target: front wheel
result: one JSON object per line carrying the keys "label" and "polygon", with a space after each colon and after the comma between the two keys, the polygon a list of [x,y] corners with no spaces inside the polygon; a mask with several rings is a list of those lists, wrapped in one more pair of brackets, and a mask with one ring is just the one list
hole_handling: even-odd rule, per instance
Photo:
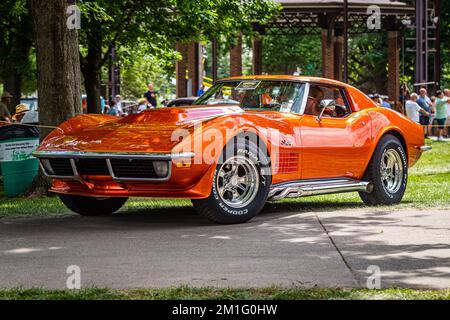
{"label": "front wheel", "polygon": [[368,205],[390,205],[400,203],[404,195],[406,189],[408,177],[408,166],[406,153],[400,141],[394,135],[385,135],[380,141],[375,151],[365,175],[365,180],[370,181],[373,185],[373,190],[369,193],[361,192],[360,196],[364,203]]}
{"label": "front wheel", "polygon": [[68,195],[59,195],[61,200],[70,210],[83,216],[97,216],[108,215],[113,213],[119,210],[126,202],[129,198],[98,198],[82,196]]}
{"label": "front wheel", "polygon": [[271,183],[271,176],[268,172],[268,157],[258,149],[256,145],[249,141],[237,143],[232,154],[224,157],[223,163],[217,164],[213,180],[211,195],[207,199],[192,200],[193,205],[199,214],[217,223],[224,224],[234,224],[247,222],[258,214],[263,208],[266,202]]}

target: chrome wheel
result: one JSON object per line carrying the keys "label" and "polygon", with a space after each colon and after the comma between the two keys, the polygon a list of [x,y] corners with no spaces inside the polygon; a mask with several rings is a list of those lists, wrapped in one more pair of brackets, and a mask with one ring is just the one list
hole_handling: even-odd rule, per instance
{"label": "chrome wheel", "polygon": [[259,186],[259,177],[258,170],[255,164],[252,163],[250,159],[242,156],[233,156],[225,161],[220,167],[216,181],[216,185],[218,192],[218,194],[222,201],[227,205],[234,208],[241,208],[246,206],[254,200],[258,192]]}
{"label": "chrome wheel", "polygon": [[399,190],[402,184],[403,180],[403,165],[401,156],[398,151],[393,149],[385,150],[382,157],[380,170],[381,172],[381,179],[384,187],[387,192],[394,194]]}

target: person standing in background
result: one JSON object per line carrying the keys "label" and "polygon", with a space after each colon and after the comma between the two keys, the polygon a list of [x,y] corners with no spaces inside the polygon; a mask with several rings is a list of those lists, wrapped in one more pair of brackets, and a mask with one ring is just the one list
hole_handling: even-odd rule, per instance
{"label": "person standing in background", "polygon": [[432,104],[430,99],[427,95],[427,91],[425,88],[421,88],[419,92],[419,96],[417,100],[417,104],[428,113],[428,117],[427,115],[421,115],[420,118],[420,124],[423,125],[425,138],[429,138],[428,137],[431,132],[430,127],[429,127],[431,123],[430,119],[431,109]]}
{"label": "person standing in background", "polygon": [[24,104],[20,104],[16,106],[15,113],[12,117],[12,121],[15,123],[21,123],[23,118],[30,110],[28,106]]}
{"label": "person standing in background", "polygon": [[116,100],[112,100],[110,103],[110,107],[107,114],[109,115],[118,117],[122,115],[122,114],[119,110],[116,102],[114,101]]}
{"label": "person standing in background", "polygon": [[422,108],[417,102],[418,97],[416,93],[412,93],[410,96],[410,99],[406,101],[405,106],[406,114],[408,118],[417,123],[420,123],[420,116],[421,114],[426,115],[430,114]]}
{"label": "person standing in background", "polygon": [[138,100],[138,113],[140,113],[148,109],[149,108],[147,104],[147,100],[145,98]]}
{"label": "person standing in background", "polygon": [[381,107],[385,108],[392,109],[392,108],[389,102],[388,103],[389,97],[383,97],[382,99],[381,97],[382,104],[381,102]]}
{"label": "person standing in background", "polygon": [[100,96],[100,100],[101,112],[103,115],[105,112],[105,110],[106,102],[103,96]]}
{"label": "person standing in background", "polygon": [[155,90],[154,92],[154,87],[153,83],[150,83],[148,86],[148,90],[144,95],[144,96],[147,100],[149,104],[153,106],[155,108],[157,108],[157,98]]}
{"label": "person standing in background", "polygon": [[[447,103],[446,106],[447,112],[446,129],[445,135],[446,137],[450,137],[450,103]],[[449,89],[445,89],[444,92],[445,97],[450,99],[450,91]]]}
{"label": "person standing in background", "polygon": [[447,104],[450,104],[450,98],[445,96],[443,92],[439,90],[436,93],[436,97],[437,95],[435,106],[436,110],[435,119],[438,125],[439,131],[438,137],[438,141],[443,141],[443,136],[445,127],[445,123],[447,118],[447,107],[446,109]]}
{"label": "person standing in background", "polygon": [[115,101],[115,105],[120,114],[123,114],[122,100],[122,96],[120,95],[116,95],[114,101]]}
{"label": "person standing in background", "polygon": [[8,109],[8,105],[11,103],[12,95],[5,91],[4,91],[1,97],[0,108],[0,121],[4,121],[9,122],[11,121],[11,115]]}
{"label": "person standing in background", "polygon": [[198,97],[202,96],[205,92],[205,88],[204,85],[201,85],[197,93],[197,97]]}

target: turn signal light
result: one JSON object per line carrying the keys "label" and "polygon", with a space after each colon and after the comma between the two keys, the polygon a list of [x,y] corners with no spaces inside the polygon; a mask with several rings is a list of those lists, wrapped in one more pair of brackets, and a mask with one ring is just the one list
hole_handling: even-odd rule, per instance
{"label": "turn signal light", "polygon": [[180,163],[176,163],[176,167],[179,168],[190,168],[192,164],[189,162],[178,162]]}

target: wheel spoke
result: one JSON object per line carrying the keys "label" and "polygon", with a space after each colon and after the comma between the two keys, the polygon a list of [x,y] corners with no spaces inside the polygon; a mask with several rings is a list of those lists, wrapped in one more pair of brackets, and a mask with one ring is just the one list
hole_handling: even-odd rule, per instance
{"label": "wheel spoke", "polygon": [[244,185],[242,183],[238,185],[237,188],[243,191],[246,191],[247,187],[248,186]]}

